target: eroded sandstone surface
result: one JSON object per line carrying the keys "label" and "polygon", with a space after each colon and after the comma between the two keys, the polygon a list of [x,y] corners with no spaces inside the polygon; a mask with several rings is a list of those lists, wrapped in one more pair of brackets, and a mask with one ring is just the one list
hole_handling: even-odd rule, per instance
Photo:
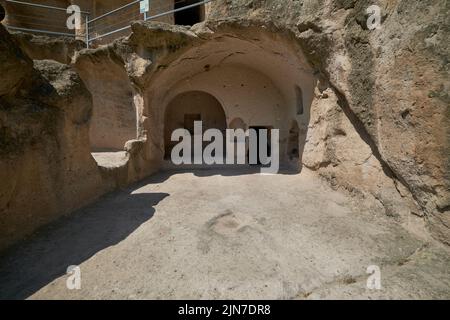
{"label": "eroded sandstone surface", "polygon": [[[382,212],[361,212],[358,201],[344,192],[332,188],[313,173],[306,170],[299,174],[286,172],[273,176],[256,175],[254,169],[224,168],[161,172],[135,185],[110,195],[51,226],[0,259],[0,298],[29,299],[387,299],[448,299],[450,295],[449,247],[412,235]],[[79,266],[81,273],[81,290],[68,290],[66,269],[70,264]],[[381,273],[381,290],[367,289],[367,267],[377,265]]]}
{"label": "eroded sandstone surface", "polygon": [[[281,1],[233,1],[226,7],[223,0],[215,2],[211,11],[212,18],[221,18],[225,16],[261,21],[265,24],[281,25],[293,30],[309,61],[339,97],[339,104],[360,135],[371,148],[374,155],[397,184],[402,184],[408,189],[425,212],[435,234],[443,240],[448,239],[449,215],[449,114],[449,83],[448,70],[449,38],[448,1]],[[382,8],[383,16],[381,30],[369,31],[366,25],[367,15],[365,9],[375,3]],[[326,164],[331,160],[324,158],[322,162]],[[328,177],[335,178],[328,173],[324,173]]]}

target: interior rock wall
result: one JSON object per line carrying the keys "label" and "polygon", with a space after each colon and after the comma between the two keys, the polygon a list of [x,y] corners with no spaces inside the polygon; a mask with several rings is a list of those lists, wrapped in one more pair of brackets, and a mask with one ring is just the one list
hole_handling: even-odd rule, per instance
{"label": "interior rock wall", "polygon": [[[2,183],[0,187],[0,251],[55,219],[93,201],[103,194],[136,181],[152,173],[152,168],[158,167],[143,155],[148,153],[143,142],[135,139],[136,135],[122,141],[120,146],[126,153],[126,161],[120,167],[110,168],[100,167],[92,157],[89,133],[92,122],[93,100],[91,94],[78,74],[71,66],[51,60],[32,60],[23,52],[17,39],[0,26],[0,74],[2,78],[0,82],[0,179]],[[136,121],[129,125],[136,133]],[[132,95],[130,102],[132,108],[135,99]]]}
{"label": "interior rock wall", "polygon": [[[262,126],[280,129],[282,155],[285,159],[290,126],[294,120],[303,126],[307,126],[309,114],[308,106],[312,100],[316,80],[304,59],[299,48],[284,35],[264,31],[257,27],[235,26],[227,23],[218,26],[214,23],[208,23],[191,28],[191,32],[179,27],[172,27],[165,25],[134,23],[133,28],[134,33],[130,38],[130,43],[141,57],[152,57],[152,63],[141,77],[134,80],[141,89],[145,102],[144,115],[148,120],[143,129],[160,148],[163,144],[161,136],[165,108],[176,95],[191,90],[198,90],[208,92],[218,99],[225,111],[228,125],[237,118],[243,121],[245,126]],[[303,93],[301,104],[305,106],[303,113],[297,113],[298,103],[297,91],[301,86]],[[158,47],[145,47],[150,44]]]}
{"label": "interior rock wall", "polygon": [[412,218],[410,214],[421,215],[421,211],[411,196],[399,182],[394,179],[390,172],[377,158],[370,146],[365,142],[343,110],[340,105],[339,98],[331,88],[322,89],[319,85],[316,89],[316,96],[311,107],[311,118],[307,133],[306,143],[303,154],[303,164],[308,168],[317,172],[323,177],[328,180],[333,187],[342,188],[353,194],[353,196],[360,200],[359,210],[373,212],[384,211],[386,215],[405,223],[410,223]]}
{"label": "interior rock wall", "polygon": [[109,55],[108,50],[98,50],[92,59],[103,63],[97,63],[93,67],[91,63],[78,60],[77,65],[77,70],[93,97],[93,113],[90,128],[90,141],[92,150],[123,150],[126,142],[137,138],[137,115],[136,111],[133,107],[133,91],[126,70],[120,66],[121,61],[113,61],[119,59],[114,55]]}
{"label": "interior rock wall", "polygon": [[[327,81],[317,82],[300,47],[291,46],[295,41],[296,33],[271,25],[273,30],[264,30],[260,22],[242,20],[229,22],[208,22],[189,31],[183,28],[164,25],[139,23],[133,25],[133,33],[130,39],[109,46],[107,50],[122,58],[116,60],[128,74],[143,103],[141,107],[140,138],[154,150],[147,155],[157,163],[163,156],[164,142],[163,125],[166,106],[178,95],[186,91],[198,90],[210,93],[220,101],[225,111],[228,125],[235,119],[241,119],[243,126],[266,125],[281,129],[282,155],[286,157],[291,128],[298,131],[298,147],[301,164],[318,172],[337,186],[341,186],[371,201],[370,206],[384,209],[386,213],[401,220],[413,212],[420,215],[421,210],[417,208],[412,198],[380,160],[376,150],[367,142],[354,121],[345,109],[342,95]],[[98,50],[81,52],[78,61],[90,61],[92,66],[87,65],[84,69],[94,69],[97,62],[91,58]],[[302,96],[303,114],[297,114],[298,94],[297,87],[303,88]]]}

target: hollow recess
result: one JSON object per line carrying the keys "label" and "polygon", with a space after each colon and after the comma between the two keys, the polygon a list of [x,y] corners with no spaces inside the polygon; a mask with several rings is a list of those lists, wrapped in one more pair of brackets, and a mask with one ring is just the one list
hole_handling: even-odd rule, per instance
{"label": "hollow recess", "polygon": [[94,84],[89,86],[93,93],[93,101],[94,107],[90,130],[90,136],[91,146],[93,150],[99,149],[118,150],[123,150],[125,143],[128,141],[136,138],[136,111],[133,104],[133,92],[126,73],[120,68],[112,63],[106,71],[106,67],[102,79],[97,79],[98,85]]}
{"label": "hollow recess", "polygon": [[205,92],[197,91],[189,91],[177,95],[169,104],[165,112],[165,131],[164,135],[165,143],[165,158],[169,160],[172,149],[178,142],[171,141],[172,132],[177,129],[186,129],[193,135],[194,121],[202,121],[202,125],[203,131],[214,128],[214,129],[218,129],[224,133],[227,126],[226,121],[225,113],[219,101],[213,96]]}
{"label": "hollow recess", "polygon": [[[215,37],[186,51],[168,64],[162,72],[154,75],[144,95],[145,103],[144,115],[150,119],[146,131],[152,131],[152,141],[159,141],[162,146],[167,142],[164,138],[168,133],[164,131],[164,117],[166,108],[176,96],[187,91],[202,91],[210,94],[218,100],[223,108],[231,128],[237,124],[231,120],[239,118],[247,128],[255,126],[280,129],[280,160],[282,164],[289,159],[288,150],[289,130],[294,119],[305,133],[309,122],[309,108],[313,98],[314,88],[317,80],[302,54],[300,48],[281,35],[275,35],[260,29],[251,28],[243,33],[241,29],[238,35],[229,30],[224,34],[216,33]],[[303,113],[298,115],[298,94],[296,87],[301,88],[303,99]],[[301,145],[305,143],[306,135],[302,135],[297,142]],[[304,150],[300,145],[297,150]]]}
{"label": "hollow recess", "polygon": [[6,15],[6,13],[4,8],[0,3],[0,21],[1,23],[4,19]]}
{"label": "hollow recess", "polygon": [[[200,22],[204,20],[205,13],[204,4],[198,5],[187,9],[175,12],[174,15],[175,24],[180,25],[193,25]],[[201,2],[203,0],[176,0],[174,6],[175,9],[178,9]]]}

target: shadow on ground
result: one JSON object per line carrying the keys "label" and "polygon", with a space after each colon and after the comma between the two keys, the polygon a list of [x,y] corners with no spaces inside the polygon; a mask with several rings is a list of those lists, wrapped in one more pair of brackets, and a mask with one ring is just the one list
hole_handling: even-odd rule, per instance
{"label": "shadow on ground", "polygon": [[153,207],[170,194],[164,193],[145,193],[131,194],[129,190],[113,193],[104,197],[100,201],[54,223],[40,230],[33,236],[5,252],[0,259],[0,299],[25,299],[55,279],[65,274],[68,266],[80,264],[107,247],[117,244],[126,238],[143,223],[152,218],[155,212]]}
{"label": "shadow on ground", "polygon": [[[220,167],[214,168],[202,166],[195,167],[180,167],[176,170],[162,171],[122,191],[114,192],[103,197],[95,203],[56,221],[5,252],[0,257],[0,299],[26,299],[43,287],[65,274],[68,266],[73,265],[79,265],[107,247],[116,245],[133,233],[140,225],[152,218],[155,213],[154,207],[170,194],[164,193],[139,193],[139,189],[148,184],[161,183],[178,174],[190,173],[198,177],[207,177],[216,175],[227,176],[234,176],[260,174],[260,166]],[[281,170],[279,174],[298,174],[291,170]]]}

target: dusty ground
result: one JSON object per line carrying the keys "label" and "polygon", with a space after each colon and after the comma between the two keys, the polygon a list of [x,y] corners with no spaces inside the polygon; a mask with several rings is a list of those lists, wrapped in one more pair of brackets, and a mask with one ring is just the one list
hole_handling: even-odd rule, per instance
{"label": "dusty ground", "polygon": [[[320,298],[450,298],[450,255],[447,248],[409,233],[390,218],[358,211],[358,204],[345,194],[335,191],[306,170],[301,174],[260,175],[248,170],[226,170],[210,169],[191,172],[171,172],[161,173],[132,188],[106,196],[96,203],[54,224],[0,257],[0,298],[62,299],[207,298],[284,298],[291,299]],[[70,265],[81,266],[82,289],[71,291],[66,288],[66,268]],[[367,290],[366,285],[368,265],[377,265],[381,268],[382,290]]]}

